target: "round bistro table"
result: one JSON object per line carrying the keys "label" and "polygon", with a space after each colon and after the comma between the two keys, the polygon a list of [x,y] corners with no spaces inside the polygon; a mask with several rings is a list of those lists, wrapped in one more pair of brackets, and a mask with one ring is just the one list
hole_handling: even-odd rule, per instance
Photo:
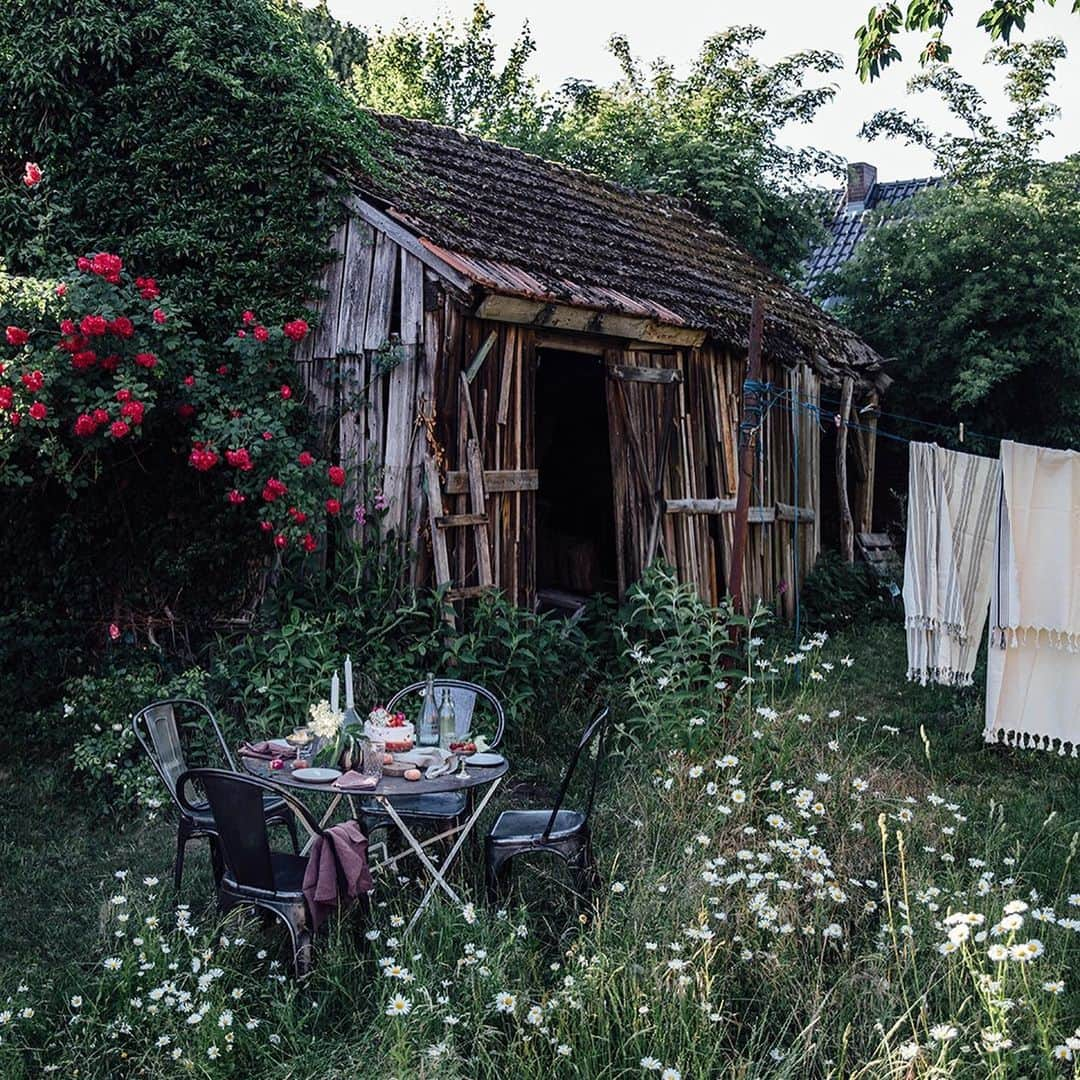
{"label": "round bistro table", "polygon": [[[281,769],[271,769],[269,760],[240,756],[242,768],[253,775],[294,791],[330,795],[331,800],[320,822],[322,828],[327,827],[343,797],[347,797],[353,817],[358,817],[355,797],[373,798],[395,824],[432,879],[407,928],[411,929],[429,903],[436,889],[441,888],[458,907],[462,906],[461,898],[446,880],[446,875],[459,853],[463,844],[510,768],[507,760],[493,766],[466,766],[465,771],[429,780],[422,776],[417,782],[398,777],[383,776],[374,787],[342,792],[333,786],[333,782],[313,783],[296,779],[288,765]],[[454,793],[487,787],[483,797],[476,801],[468,820],[423,841],[416,837],[394,806],[394,799],[429,794]],[[453,836],[456,840],[439,868],[433,862],[424,849]],[[371,866],[373,870],[394,865],[404,855],[389,856],[383,844],[384,858]],[[305,854],[315,840],[313,835],[303,849]]]}

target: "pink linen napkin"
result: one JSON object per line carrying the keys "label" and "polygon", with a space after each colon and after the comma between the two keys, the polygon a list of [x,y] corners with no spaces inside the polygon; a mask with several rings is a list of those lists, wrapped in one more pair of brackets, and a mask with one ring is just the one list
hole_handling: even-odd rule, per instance
{"label": "pink linen napkin", "polygon": [[284,740],[265,740],[253,743],[246,741],[240,745],[238,752],[241,756],[257,758],[268,760],[279,757],[286,753],[295,753]]}
{"label": "pink linen napkin", "polygon": [[331,786],[338,790],[346,792],[368,790],[377,786],[378,778],[372,775],[360,774],[353,769],[334,780]]}
{"label": "pink linen napkin", "polygon": [[[313,930],[317,930],[324,920],[346,899],[354,899],[373,890],[373,881],[368,867],[367,854],[368,841],[355,821],[346,821],[333,826],[315,840],[310,852],[303,882],[303,892],[311,914]],[[340,894],[343,887],[346,895]]]}

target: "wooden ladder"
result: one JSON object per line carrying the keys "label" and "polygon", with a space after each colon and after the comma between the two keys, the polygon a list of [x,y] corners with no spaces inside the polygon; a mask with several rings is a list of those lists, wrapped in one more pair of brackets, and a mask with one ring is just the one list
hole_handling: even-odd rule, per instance
{"label": "wooden ladder", "polygon": [[[430,456],[425,463],[429,519],[436,583],[437,587],[450,586],[445,595],[447,600],[454,601],[477,598],[494,586],[483,468],[477,439],[469,438],[466,449],[466,461],[471,513],[447,514],[444,509],[442,487],[437,466]],[[472,528],[476,548],[478,585],[454,584],[451,574],[445,530],[458,528]]]}

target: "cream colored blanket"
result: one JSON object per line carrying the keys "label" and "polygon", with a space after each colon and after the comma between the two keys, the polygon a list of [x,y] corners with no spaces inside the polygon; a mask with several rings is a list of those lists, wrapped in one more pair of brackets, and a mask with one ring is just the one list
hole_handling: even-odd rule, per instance
{"label": "cream colored blanket", "polygon": [[1048,449],[1003,441],[1001,448],[1003,490],[996,521],[985,732],[986,740],[1067,752],[1067,745],[1075,757],[1080,739],[1080,599],[1080,453]]}
{"label": "cream colored blanket", "polygon": [[987,613],[990,589],[994,533],[993,522],[1000,486],[1000,464],[994,459],[950,451],[933,444],[910,444],[908,520],[903,594],[908,653],[908,678],[923,685],[932,681],[949,685],[970,685]]}

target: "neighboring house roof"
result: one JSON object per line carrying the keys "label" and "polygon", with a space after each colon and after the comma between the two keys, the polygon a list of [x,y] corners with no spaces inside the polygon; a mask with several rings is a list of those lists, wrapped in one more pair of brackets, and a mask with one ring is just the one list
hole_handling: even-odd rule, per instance
{"label": "neighboring house roof", "polygon": [[765,352],[789,364],[806,358],[830,382],[847,373],[882,387],[888,382],[876,352],[701,217],[669,197],[632,190],[522,152],[423,121],[375,115],[389,142],[382,166],[360,183],[360,195],[403,225],[427,247],[477,285],[497,293],[607,312],[650,317],[661,324],[701,329],[723,343],[746,348],[752,299],[760,294],[766,301]]}
{"label": "neighboring house roof", "polygon": [[940,178],[929,177],[901,181],[879,182],[872,178],[864,193],[850,187],[837,189],[827,193],[823,216],[829,237],[825,243],[815,249],[804,266],[804,286],[809,293],[827,274],[836,270],[852,257],[857,247],[871,227],[874,212],[901,203],[928,188],[938,186],[941,182]]}

